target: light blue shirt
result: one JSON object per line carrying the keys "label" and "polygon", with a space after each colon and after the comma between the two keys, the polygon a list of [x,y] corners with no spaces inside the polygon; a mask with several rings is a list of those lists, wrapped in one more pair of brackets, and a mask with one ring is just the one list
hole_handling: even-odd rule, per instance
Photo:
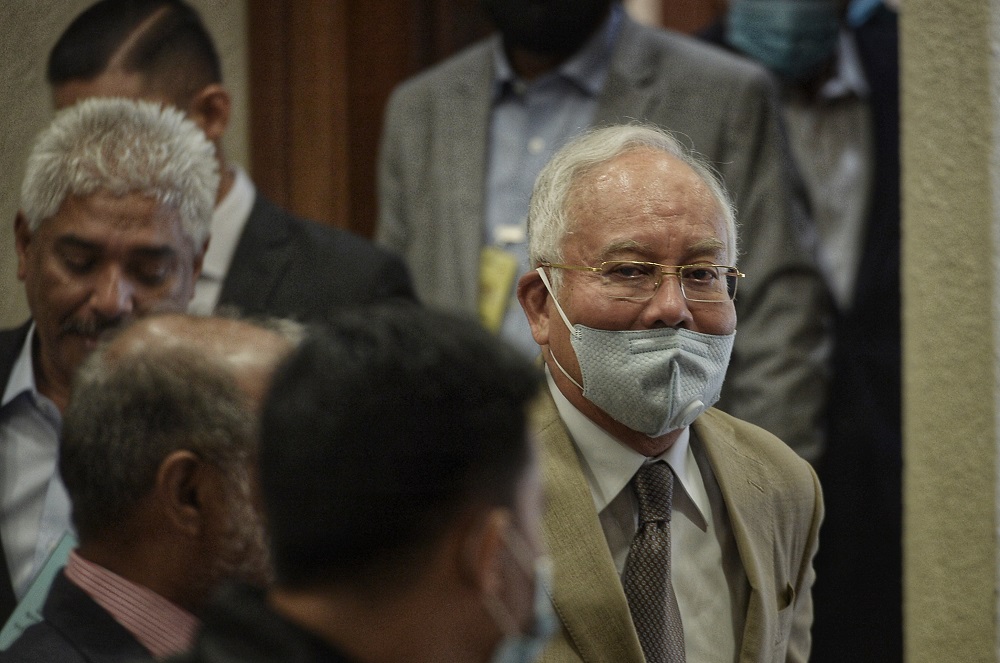
{"label": "light blue shirt", "polygon": [[[484,244],[504,249],[518,258],[518,277],[529,270],[526,224],[530,195],[537,175],[558,149],[591,126],[596,112],[598,99],[605,82],[624,10],[615,2],[609,20],[576,54],[557,69],[529,82],[517,77],[506,58],[501,41],[496,39],[493,56],[495,73],[489,139],[485,198],[486,222]],[[531,357],[538,354],[538,347],[531,335],[529,326],[513,289],[500,334]]]}
{"label": "light blue shirt", "polygon": [[20,599],[65,532],[70,530],[70,501],[57,469],[62,418],[57,406],[37,390],[33,369],[31,350],[36,328],[32,325],[20,354],[15,363],[0,401],[0,533],[15,594]]}

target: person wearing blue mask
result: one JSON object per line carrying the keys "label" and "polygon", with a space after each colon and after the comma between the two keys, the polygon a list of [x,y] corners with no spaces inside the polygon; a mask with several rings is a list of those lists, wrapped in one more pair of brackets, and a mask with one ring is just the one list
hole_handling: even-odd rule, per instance
{"label": "person wearing blue mask", "polygon": [[535,443],[527,430],[527,408],[539,391],[541,372],[526,359],[468,319],[403,304],[337,314],[325,330],[309,337],[278,372],[265,401],[260,430],[260,482],[269,530],[276,583],[269,591],[233,586],[207,615],[192,651],[176,663],[436,663],[446,661],[477,663],[531,663],[554,629],[554,617],[546,591],[550,569],[541,535],[542,487]]}
{"label": "person wearing blue mask", "polygon": [[805,181],[816,230],[818,261],[836,302],[832,377],[827,418],[828,445],[816,464],[827,498],[827,516],[823,530],[824,547],[818,556],[813,663],[897,663],[902,661],[901,452],[902,441],[900,407],[901,379],[900,289],[899,96],[897,1],[885,0],[732,0],[725,21],[714,28],[714,38],[770,67],[782,81],[782,110],[796,164]]}
{"label": "person wearing blue mask", "polygon": [[545,663],[600,661],[628,663],[800,662],[809,660],[814,557],[824,508],[820,486],[811,466],[774,435],[713,408],[726,388],[724,377],[737,333],[736,298],[745,275],[739,270],[735,216],[727,194],[712,172],[665,132],[649,126],[614,126],[586,133],[563,148],[540,173],[532,195],[528,221],[529,248],[533,269],[519,280],[518,295],[546,368],[547,386],[535,408],[532,425],[541,443],[547,505],[543,528],[556,571],[550,593],[562,628],[541,659]]}

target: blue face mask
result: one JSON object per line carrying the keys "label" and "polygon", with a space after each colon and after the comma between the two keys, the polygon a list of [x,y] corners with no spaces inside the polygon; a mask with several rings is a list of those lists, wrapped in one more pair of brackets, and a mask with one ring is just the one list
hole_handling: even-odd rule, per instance
{"label": "blue face mask", "polygon": [[546,557],[540,557],[535,561],[533,571],[534,592],[533,607],[533,623],[525,633],[509,634],[502,639],[492,657],[491,663],[530,663],[536,659],[558,627],[557,619],[546,591],[545,586],[551,582],[551,561]]}
{"label": "blue face mask", "polygon": [[757,60],[775,73],[791,81],[802,82],[817,74],[833,56],[839,34],[839,14],[835,3],[825,0],[733,0],[728,15],[726,40],[732,47]]}

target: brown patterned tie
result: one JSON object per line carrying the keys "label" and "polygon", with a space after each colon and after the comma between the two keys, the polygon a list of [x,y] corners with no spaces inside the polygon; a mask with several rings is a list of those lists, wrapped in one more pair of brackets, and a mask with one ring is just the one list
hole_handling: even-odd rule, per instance
{"label": "brown patterned tie", "polygon": [[656,462],[642,466],[633,480],[638,502],[638,529],[632,542],[626,562],[623,583],[633,620],[647,663],[684,663],[685,657],[683,629],[676,597],[670,579],[670,528],[673,482],[673,472],[665,462]]}

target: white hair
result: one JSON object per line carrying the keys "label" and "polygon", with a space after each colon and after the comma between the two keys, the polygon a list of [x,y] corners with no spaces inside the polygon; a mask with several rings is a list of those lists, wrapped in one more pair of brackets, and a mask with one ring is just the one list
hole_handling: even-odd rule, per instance
{"label": "white hair", "polygon": [[[681,145],[679,141],[662,129],[649,125],[634,124],[610,126],[589,131],[567,144],[550,160],[537,177],[531,197],[528,216],[529,258],[534,267],[543,262],[563,262],[563,242],[577,220],[570,218],[567,210],[569,198],[579,180],[594,168],[610,161],[621,155],[638,150],[650,149],[666,153],[680,160],[692,169],[704,183],[721,209],[726,224],[729,259],[735,264],[737,253],[737,235],[734,209],[729,197],[712,167]],[[558,269],[552,275],[553,286],[561,276]]]}
{"label": "white hair", "polygon": [[21,192],[21,209],[31,230],[35,232],[41,223],[55,215],[68,197],[90,195],[102,189],[115,196],[137,193],[155,198],[159,203],[179,210],[184,232],[200,247],[207,238],[220,178],[214,147],[202,131],[179,110],[151,102],[111,98],[91,98],[58,113],[49,126],[38,135],[28,160]]}

